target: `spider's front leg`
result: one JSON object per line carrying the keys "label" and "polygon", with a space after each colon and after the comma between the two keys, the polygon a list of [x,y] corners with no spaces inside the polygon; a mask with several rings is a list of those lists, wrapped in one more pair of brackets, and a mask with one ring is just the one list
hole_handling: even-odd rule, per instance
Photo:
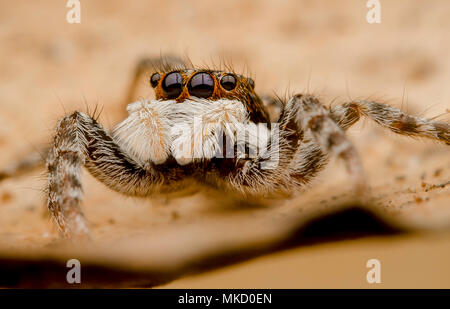
{"label": "spider's front leg", "polygon": [[[294,124],[296,128],[304,137],[298,149],[295,158],[291,164],[292,174],[298,174],[297,177],[307,177],[312,171],[316,170],[324,165],[326,160],[326,154],[331,154],[344,160],[347,169],[354,180],[356,192],[363,195],[367,189],[365,176],[363,167],[356,149],[340,127],[335,122],[331,117],[327,109],[322,105],[318,99],[310,95],[298,94],[290,99],[286,105],[282,118],[287,126]],[[307,136],[312,136],[312,140],[308,140]],[[311,154],[315,154],[316,158],[311,157]]]}
{"label": "spider's front leg", "polygon": [[87,236],[88,232],[86,221],[80,207],[82,198],[82,186],[80,177],[81,169],[84,166],[97,178],[113,190],[129,195],[142,196],[150,194],[160,186],[164,180],[162,173],[151,168],[151,164],[144,167],[129,157],[103,128],[92,118],[82,112],[75,112],[59,121],[54,139],[54,143],[47,160],[48,180],[48,208],[59,229],[61,235],[66,238]]}
{"label": "spider's front leg", "polygon": [[275,192],[290,192],[293,186],[301,187],[309,183],[326,164],[330,154],[343,159],[349,172],[354,180],[356,192],[363,197],[367,189],[363,166],[355,148],[343,131],[330,117],[328,110],[314,96],[298,94],[292,97],[285,106],[279,120],[279,131],[271,131],[270,141],[277,141],[276,146],[269,144],[265,153],[252,159],[238,160],[237,168],[229,175],[228,180],[233,188],[252,194],[271,194]]}

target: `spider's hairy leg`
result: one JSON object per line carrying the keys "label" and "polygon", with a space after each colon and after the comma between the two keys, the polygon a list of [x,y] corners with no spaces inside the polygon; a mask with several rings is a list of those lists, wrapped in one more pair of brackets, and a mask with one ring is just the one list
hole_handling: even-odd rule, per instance
{"label": "spider's hairy leg", "polygon": [[53,147],[50,151],[47,161],[48,179],[47,191],[48,195],[48,209],[59,228],[60,234],[64,237],[75,237],[88,235],[88,228],[84,216],[81,210],[82,190],[80,175],[83,165],[88,169],[90,173],[109,187],[114,190],[128,195],[143,196],[150,194],[162,181],[162,175],[149,167],[145,168],[139,165],[123,152],[119,146],[105,130],[98,124],[96,120],[81,112],[76,112],[60,120],[57,126]]}
{"label": "spider's hairy leg", "polygon": [[[310,95],[298,94],[290,99],[286,105],[285,110],[288,118],[294,119],[297,123],[298,129],[302,131],[306,138],[309,133],[314,140],[320,147],[324,153],[331,154],[343,159],[350,174],[354,179],[357,193],[365,194],[366,188],[366,180],[364,174],[364,170],[358,154],[354,146],[345,134],[345,132],[334,122],[326,108],[322,105],[318,99]],[[314,151],[314,147],[306,147],[303,152],[305,153]],[[316,153],[320,153],[315,149]],[[322,161],[318,163],[324,164]]]}
{"label": "spider's hairy leg", "polygon": [[450,124],[429,119],[413,116],[403,113],[400,109],[392,107],[388,105],[367,100],[357,100],[345,103],[331,108],[330,112],[330,116],[344,131],[359,120],[361,115],[368,117],[380,125],[398,134],[416,137],[429,138],[450,145]]}

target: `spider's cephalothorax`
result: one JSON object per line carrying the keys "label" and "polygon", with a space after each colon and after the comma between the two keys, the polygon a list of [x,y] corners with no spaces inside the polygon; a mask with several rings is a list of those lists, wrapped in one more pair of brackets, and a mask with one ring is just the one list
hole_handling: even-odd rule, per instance
{"label": "spider's cephalothorax", "polygon": [[[262,196],[293,192],[309,183],[326,164],[330,155],[342,158],[354,180],[356,188],[363,192],[365,182],[363,171],[357,152],[345,134],[346,130],[363,116],[367,117],[396,133],[416,137],[424,137],[450,144],[450,126],[446,123],[407,115],[400,110],[384,104],[363,100],[349,102],[330,108],[324,107],[316,97],[305,94],[294,95],[284,103],[280,114],[275,117],[268,114],[265,107],[270,100],[262,101],[255,93],[253,80],[237,74],[221,71],[182,68],[184,69],[159,71],[150,76],[150,83],[156,94],[156,100],[146,99],[127,105],[128,117],[109,133],[95,119],[84,113],[76,112],[63,118],[58,124],[53,146],[47,159],[48,179],[48,207],[62,234],[68,236],[87,234],[87,228],[80,208],[82,188],[79,174],[83,165],[94,176],[113,190],[132,196],[150,196],[160,193],[169,193],[183,190],[193,185],[201,185],[239,194]],[[275,119],[276,123],[269,125],[269,119]]]}

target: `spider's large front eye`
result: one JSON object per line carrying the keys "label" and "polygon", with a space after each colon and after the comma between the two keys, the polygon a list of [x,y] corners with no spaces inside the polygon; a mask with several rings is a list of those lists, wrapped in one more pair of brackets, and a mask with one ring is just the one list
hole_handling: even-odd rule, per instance
{"label": "spider's large front eye", "polygon": [[151,85],[154,89],[156,87],[161,77],[162,76],[158,73],[155,73],[151,76],[150,81]]}
{"label": "spider's large front eye", "polygon": [[213,94],[214,88],[214,79],[207,73],[198,73],[193,76],[189,82],[188,86],[189,94],[201,98],[209,98]]}
{"label": "spider's large front eye", "polygon": [[228,91],[229,91],[233,90],[236,86],[236,79],[233,75],[229,74],[228,75],[224,75],[221,79],[220,83],[223,88]]}
{"label": "spider's large front eye", "polygon": [[180,73],[178,72],[172,72],[167,75],[164,79],[162,84],[162,88],[166,97],[169,99],[174,99],[178,97],[181,94],[182,90],[182,83],[183,79]]}

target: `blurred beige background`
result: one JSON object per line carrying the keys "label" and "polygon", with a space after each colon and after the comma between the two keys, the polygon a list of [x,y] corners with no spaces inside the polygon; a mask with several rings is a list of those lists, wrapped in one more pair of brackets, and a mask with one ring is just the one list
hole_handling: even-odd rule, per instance
{"label": "blurred beige background", "polygon": [[[0,1],[0,166],[4,165],[50,139],[57,120],[66,113],[98,104],[104,110],[99,120],[109,128],[123,117],[126,92],[135,65],[141,57],[165,54],[188,55],[194,63],[211,65],[225,61],[233,63],[237,71],[250,72],[259,93],[287,95],[292,93],[309,91],[321,97],[326,104],[350,99],[371,97],[423,116],[434,117],[450,109],[450,1],[381,0],[382,24],[367,24],[366,0],[317,1],[274,0],[186,1],[81,1],[81,24],[66,23],[66,1]],[[412,255],[424,266],[415,280],[394,271],[398,268],[391,265],[391,281],[384,281],[388,287],[433,286],[450,287],[450,270],[448,264],[450,238],[446,234],[431,242],[426,239],[397,239],[390,243],[382,241],[344,243],[311,249],[300,249],[289,256],[273,256],[262,266],[280,270],[278,282],[257,268],[264,260],[225,273],[198,281],[180,281],[174,287],[232,287],[239,282],[244,286],[308,287],[309,282],[316,287],[366,287],[364,276],[351,270],[365,264],[358,252],[366,249],[373,253],[400,250],[397,255],[386,253],[385,258],[392,265],[400,265]],[[442,226],[450,222],[450,193],[448,185],[426,193],[422,184],[444,184],[450,177],[450,163],[448,147],[425,141],[417,141],[395,136],[364,121],[349,132],[360,152],[371,184],[381,206],[394,215],[420,217]],[[86,193],[85,208],[97,234],[106,237],[112,231],[166,226],[176,220],[192,222],[204,220],[205,208],[190,200],[171,203],[130,199],[111,192],[86,174]],[[45,176],[41,170],[25,177],[0,183],[0,243],[9,246],[41,246],[56,237],[56,231],[45,215],[42,189],[45,185]],[[344,186],[348,180],[343,167],[337,164],[326,171],[310,194],[327,194],[329,188]],[[297,265],[310,269],[315,281],[288,274]],[[332,282],[332,269],[348,269],[353,279]],[[344,254],[348,262],[348,268],[325,268]],[[151,90],[142,79],[142,96],[151,95]],[[430,255],[418,254],[427,249]],[[449,121],[448,114],[440,120]]]}

